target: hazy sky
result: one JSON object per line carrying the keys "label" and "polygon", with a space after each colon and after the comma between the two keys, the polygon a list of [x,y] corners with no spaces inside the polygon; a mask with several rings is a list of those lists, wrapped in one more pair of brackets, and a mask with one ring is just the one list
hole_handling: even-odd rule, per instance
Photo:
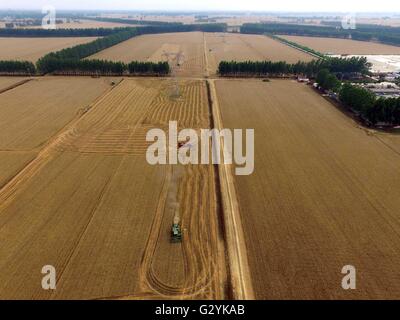
{"label": "hazy sky", "polygon": [[390,0],[335,0],[331,1],[317,0],[215,0],[11,0],[0,0],[0,9],[36,9],[40,10],[44,5],[52,5],[59,9],[82,9],[134,10],[230,10],[261,11],[297,11],[320,12],[324,11],[347,12],[400,12],[400,1]]}

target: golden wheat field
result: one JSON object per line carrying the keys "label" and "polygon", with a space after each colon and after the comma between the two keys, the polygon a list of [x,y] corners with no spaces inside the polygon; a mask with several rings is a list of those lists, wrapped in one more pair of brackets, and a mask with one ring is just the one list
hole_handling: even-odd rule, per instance
{"label": "golden wheat field", "polygon": [[[400,243],[400,161],[399,154],[358,126],[308,86],[292,81],[277,80],[267,83],[255,80],[215,81],[224,125],[229,128],[255,128],[255,173],[250,176],[236,176],[235,181],[246,243],[252,281],[256,297],[262,299],[400,299],[400,277],[398,272]],[[346,265],[356,266],[359,279],[356,290],[344,291],[341,286],[341,268]]]}
{"label": "golden wheat field", "polygon": [[323,53],[336,54],[341,54],[374,55],[372,54],[381,55],[393,55],[400,54],[400,47],[377,43],[372,42],[343,39],[327,38],[317,37],[295,36],[286,36],[280,36],[280,37],[297,43]]}
{"label": "golden wheat field", "polygon": [[27,79],[16,77],[1,77],[0,82],[0,104],[0,189],[8,182],[30,162],[36,157],[42,146],[55,134],[87,108],[94,99],[108,89],[110,85],[104,80],[60,78]]}
{"label": "golden wheat field", "polygon": [[[180,127],[205,128],[210,127],[206,88],[204,81],[179,81],[179,97],[175,97],[175,83],[170,80],[141,79],[137,80],[124,80],[99,98],[88,112],[75,119],[42,148],[38,156],[11,181],[0,190],[0,297],[4,299],[25,298],[97,299],[104,298],[226,298],[226,277],[224,248],[218,215],[219,203],[215,183],[216,173],[212,165],[194,165],[184,167],[180,165],[151,166],[146,162],[145,153],[148,144],[145,140],[149,128],[165,128],[169,120],[177,120]],[[42,290],[40,269],[47,264],[54,265],[58,271],[57,291],[51,293]],[[170,243],[170,227],[177,211],[181,220],[185,241],[181,243]]]}
{"label": "golden wheat field", "polygon": [[210,67],[210,72],[217,70],[219,62],[223,60],[228,61],[234,60],[237,61],[258,61],[262,60],[279,61],[286,61],[290,63],[295,63],[299,61],[310,61],[314,58],[306,53],[305,53],[281,43],[268,37],[261,35],[248,35],[240,34],[218,33],[206,33],[206,49],[208,57],[208,63]]}
{"label": "golden wheat field", "polygon": [[40,58],[48,53],[90,42],[95,40],[97,37],[67,37],[63,38],[0,38],[0,60],[22,60],[36,62]]}

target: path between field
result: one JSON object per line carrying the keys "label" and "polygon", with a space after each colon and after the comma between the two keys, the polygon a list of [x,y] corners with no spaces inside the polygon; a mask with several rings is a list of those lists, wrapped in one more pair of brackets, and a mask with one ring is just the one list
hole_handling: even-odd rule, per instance
{"label": "path between field", "polygon": [[[233,173],[231,165],[225,164],[223,158],[224,156],[222,152],[221,157],[221,164],[218,165],[221,185],[221,191],[223,206],[224,219],[226,234],[226,245],[228,252],[231,282],[233,298],[240,300],[250,300],[255,299],[252,284],[243,229],[240,214],[234,181]],[[209,87],[212,111],[215,129],[221,130],[223,127],[214,80],[207,81]],[[224,141],[221,136],[221,150],[224,150]]]}
{"label": "path between field", "polygon": [[[226,248],[228,251],[228,266],[233,298],[239,300],[248,299],[246,300],[255,299],[247,256],[247,252],[242,224],[241,222],[238,202],[234,183],[234,179],[231,166],[224,164],[222,160],[218,168],[220,194],[222,198],[222,207],[225,229]],[[213,129],[223,130],[223,125],[215,86],[214,79],[210,80],[206,80],[209,93],[209,102],[211,110],[211,115],[213,122]],[[210,78],[207,44],[204,32],[203,34],[204,38],[205,69],[206,71],[205,77]],[[224,141],[220,137],[222,151],[224,148]],[[222,153],[221,161],[224,155]]]}

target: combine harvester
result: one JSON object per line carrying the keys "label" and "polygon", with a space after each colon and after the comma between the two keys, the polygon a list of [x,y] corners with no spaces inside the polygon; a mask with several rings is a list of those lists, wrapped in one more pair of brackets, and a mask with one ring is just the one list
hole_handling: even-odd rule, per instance
{"label": "combine harvester", "polygon": [[175,216],[174,219],[171,232],[171,242],[176,243],[177,243],[182,241],[182,233],[180,224],[180,220],[178,216]]}

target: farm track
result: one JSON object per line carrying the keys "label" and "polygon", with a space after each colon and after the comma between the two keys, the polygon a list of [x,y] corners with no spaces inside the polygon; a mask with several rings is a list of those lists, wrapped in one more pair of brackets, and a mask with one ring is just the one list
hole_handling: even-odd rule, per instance
{"label": "farm track", "polygon": [[0,46],[2,49],[0,52],[0,60],[19,60],[35,62],[48,53],[58,51],[62,49],[77,45],[84,44],[95,40],[98,37],[62,37],[44,38],[36,37],[32,38],[6,37],[4,38],[0,38]]}
{"label": "farm track", "polygon": [[[240,300],[255,298],[252,285],[251,275],[247,258],[247,252],[242,223],[241,220],[233,173],[231,165],[225,164],[221,160],[221,164],[218,166],[219,170],[220,183],[223,206],[223,211],[226,242],[226,246],[228,251],[230,274],[230,284],[233,297]],[[221,117],[219,105],[214,82],[209,79],[208,84],[209,95],[212,111],[212,115],[215,127],[220,131],[224,128]],[[224,150],[224,141],[221,137],[221,150]],[[223,158],[223,154],[220,156]]]}

